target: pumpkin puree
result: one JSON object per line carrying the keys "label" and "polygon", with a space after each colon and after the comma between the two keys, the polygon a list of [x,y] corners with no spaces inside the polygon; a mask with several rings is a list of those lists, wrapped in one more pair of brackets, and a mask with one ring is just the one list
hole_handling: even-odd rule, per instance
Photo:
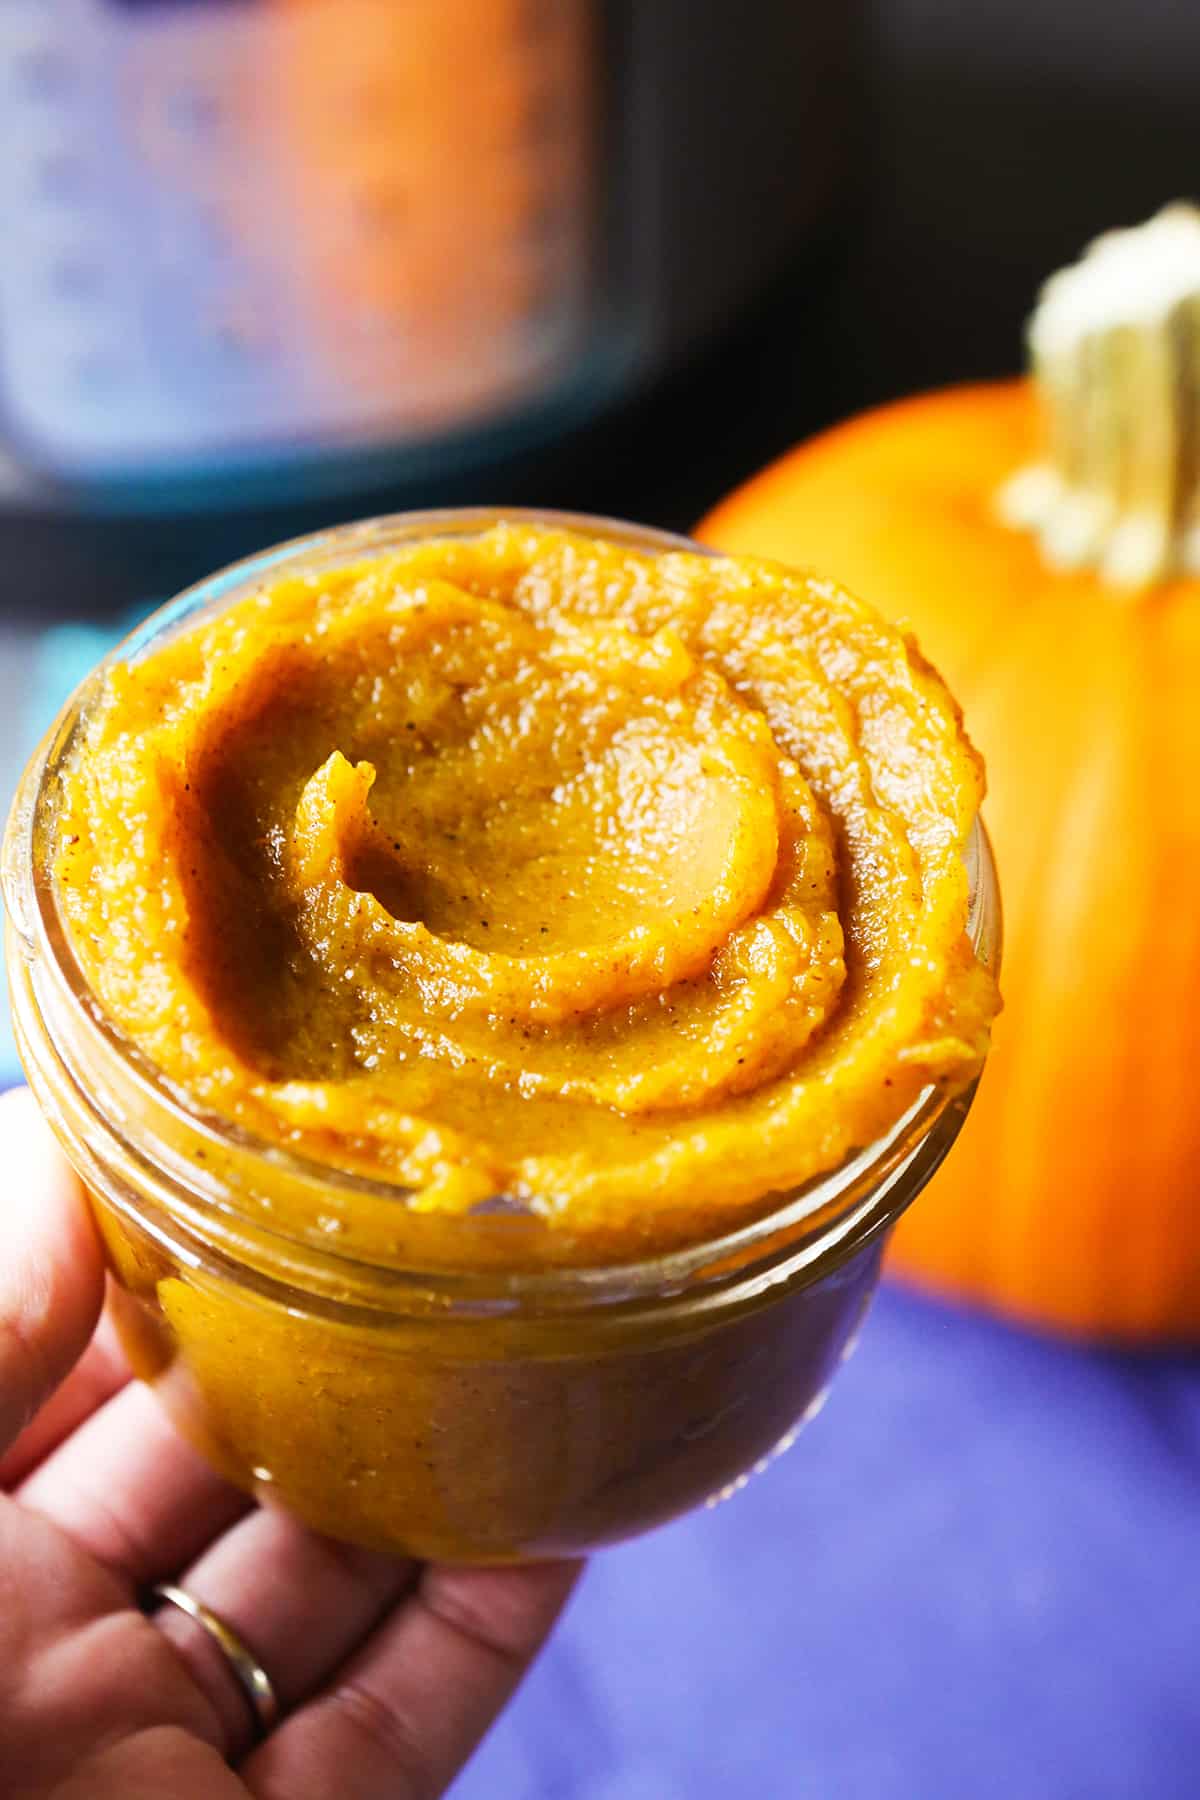
{"label": "pumpkin puree", "polygon": [[62,915],[88,980],[113,1019],[178,1089],[207,1110],[319,1161],[384,1177],[410,1191],[407,1213],[459,1216],[505,1195],[544,1223],[539,1254],[550,1262],[598,1262],[700,1239],[840,1161],[892,1125],[931,1081],[962,1087],[979,1071],[997,995],[964,936],[968,897],[961,851],[982,797],[982,774],[949,694],[902,634],[833,585],[760,561],[644,553],[555,529],[503,522],[472,537],[431,539],[348,566],[283,577],[108,670],[61,785],[55,869]]}

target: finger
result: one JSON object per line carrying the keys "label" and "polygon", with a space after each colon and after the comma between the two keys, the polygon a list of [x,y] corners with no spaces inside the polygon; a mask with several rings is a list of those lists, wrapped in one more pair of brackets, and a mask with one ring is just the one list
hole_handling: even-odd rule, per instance
{"label": "finger", "polygon": [[94,1558],[138,1586],[177,1572],[253,1504],[223,1480],[173,1429],[151,1391],[134,1381],[107,1402],[34,1470],[15,1492],[19,1504],[51,1520]]}
{"label": "finger", "polygon": [[0,1460],[0,1490],[12,1490],[69,1435],[130,1379],[130,1371],[109,1316],[102,1315],[90,1344],[58,1390]]}
{"label": "finger", "polygon": [[[415,1580],[415,1564],[334,1543],[313,1533],[280,1512],[260,1508],[211,1545],[195,1566],[179,1577],[179,1584],[232,1627],[267,1673],[283,1710],[290,1710],[320,1687],[367,1636]],[[248,1707],[226,1661],[206,1630],[172,1607],[155,1613],[155,1622],[173,1642],[225,1724],[227,1755],[239,1758],[254,1740]]]}
{"label": "finger", "polygon": [[343,1800],[428,1800],[444,1791],[517,1685],[553,1625],[579,1572],[577,1564],[557,1563],[518,1569],[462,1570],[427,1568],[415,1593],[371,1637],[330,1688],[280,1727],[241,1765],[243,1777],[256,1800],[324,1800],[334,1792]]}
{"label": "finger", "polygon": [[0,1095],[0,1142],[5,1164],[4,1193],[0,1208],[0,1450],[7,1448],[31,1421],[81,1355],[94,1330],[103,1297],[103,1263],[97,1236],[79,1183],[41,1119],[27,1089]]}

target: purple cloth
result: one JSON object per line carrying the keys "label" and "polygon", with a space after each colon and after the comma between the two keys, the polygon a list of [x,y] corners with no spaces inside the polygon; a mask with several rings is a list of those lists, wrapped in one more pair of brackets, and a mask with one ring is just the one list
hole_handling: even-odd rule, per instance
{"label": "purple cloth", "polygon": [[884,1289],[826,1408],[790,1452],[733,1500],[596,1559],[549,1652],[453,1790],[454,1800],[729,1800],[729,1796],[825,1800],[1194,1800],[1200,1792],[1200,1359],[1129,1356],[1068,1348]]}

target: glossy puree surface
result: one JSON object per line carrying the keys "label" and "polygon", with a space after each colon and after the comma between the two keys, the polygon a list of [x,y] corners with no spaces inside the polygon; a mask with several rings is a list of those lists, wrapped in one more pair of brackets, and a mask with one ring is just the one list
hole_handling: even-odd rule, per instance
{"label": "glossy puree surface", "polygon": [[405,1211],[458,1217],[504,1195],[542,1222],[538,1254],[551,1262],[598,1262],[698,1240],[838,1162],[891,1126],[930,1082],[963,1087],[980,1069],[997,994],[965,938],[968,897],[962,850],[982,798],[982,775],[950,695],[902,634],[834,585],[766,562],[636,550],[558,529],[511,522],[280,578],[107,670],[59,783],[54,869],[59,907],[84,974],[107,1014],[188,1101],[309,1158],[394,1181]]}

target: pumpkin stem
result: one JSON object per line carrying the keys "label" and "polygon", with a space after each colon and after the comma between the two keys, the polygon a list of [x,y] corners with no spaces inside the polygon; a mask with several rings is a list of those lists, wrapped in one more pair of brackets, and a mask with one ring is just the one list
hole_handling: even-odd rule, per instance
{"label": "pumpkin stem", "polygon": [[1045,459],[1018,472],[999,493],[997,506],[1008,524],[1036,531],[1045,560],[1055,568],[1094,567],[1112,584],[1140,587],[1178,573],[1200,573],[1200,209],[1176,203],[1142,226],[1101,235],[1075,264],[1046,282],[1027,331],[1031,362],[1046,422]]}

